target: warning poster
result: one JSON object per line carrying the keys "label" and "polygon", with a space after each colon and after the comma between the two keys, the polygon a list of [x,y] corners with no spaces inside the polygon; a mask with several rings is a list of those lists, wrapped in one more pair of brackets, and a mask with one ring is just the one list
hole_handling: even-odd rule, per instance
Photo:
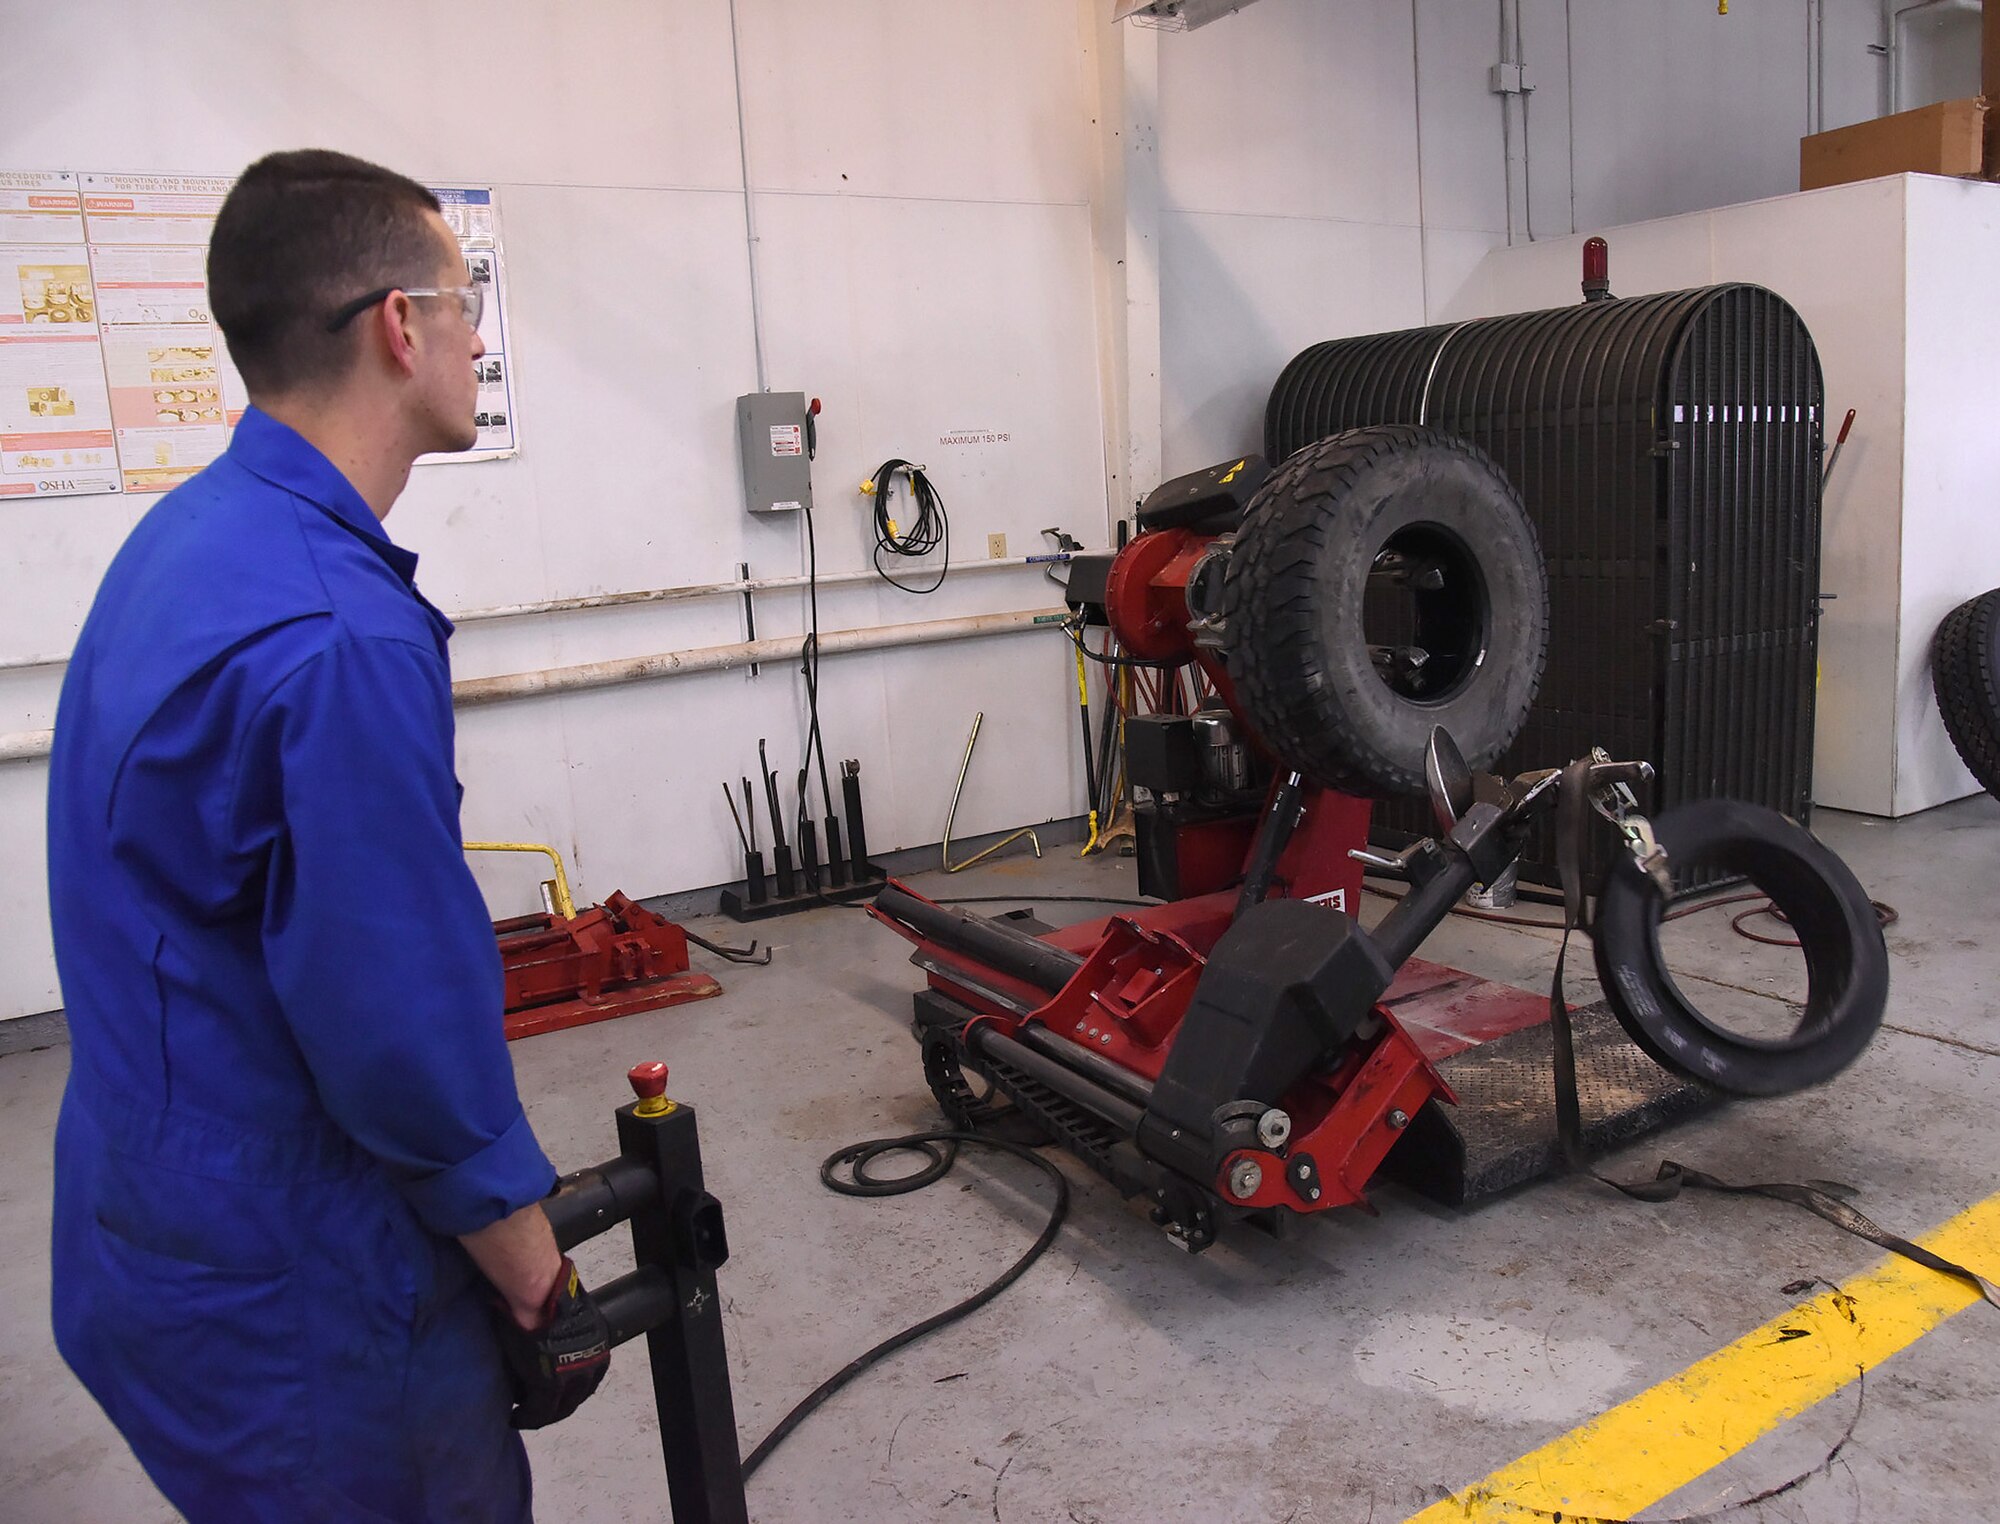
{"label": "warning poster", "polygon": [[85,173],[80,177],[121,482],[127,493],[170,490],[225,451],[230,427],[248,402],[208,308],[205,274],[207,244],[230,181],[220,178]]}
{"label": "warning poster", "polygon": [[445,219],[459,238],[472,282],[484,288],[485,297],[479,333],[486,352],[479,362],[479,387],[475,424],[478,430],[477,444],[468,452],[422,457],[419,465],[506,458],[517,453],[515,411],[507,339],[504,263],[500,249],[497,215],[491,188],[433,186]]}
{"label": "warning poster", "polygon": [[89,264],[79,188],[74,174],[0,173],[0,497],[37,497],[116,492],[119,484],[98,317],[98,302]]}
{"label": "warning poster", "polygon": [[[214,220],[232,182],[228,178],[61,171],[0,173],[0,498],[164,491],[189,478],[222,453],[249,400],[209,308],[205,266]],[[475,448],[465,453],[425,457],[428,464],[503,458],[518,452],[502,251],[494,193],[490,187],[433,188],[466,254],[472,279],[486,288]]]}

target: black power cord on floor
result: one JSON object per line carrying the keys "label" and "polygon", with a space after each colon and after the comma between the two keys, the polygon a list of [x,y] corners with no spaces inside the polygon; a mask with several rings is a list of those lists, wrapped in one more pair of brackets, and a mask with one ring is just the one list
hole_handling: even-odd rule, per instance
{"label": "black power cord on floor", "polygon": [[[865,1141],[835,1151],[821,1165],[821,1180],[829,1189],[847,1196],[884,1197],[918,1191],[943,1179],[956,1161],[959,1145],[971,1144],[1003,1151],[1034,1165],[1055,1183],[1055,1197],[1046,1225],[1033,1243],[1007,1270],[971,1296],[881,1341],[818,1386],[787,1413],[742,1463],[742,1474],[747,1481],[779,1445],[834,1394],[876,1364],[927,1335],[980,1309],[1018,1280],[1053,1243],[1066,1216],[1071,1195],[1068,1180],[1054,1163],[1026,1145],[974,1131],[943,1129]],[[930,1162],[909,1175],[887,1179],[869,1175],[868,1166],[883,1155],[903,1151],[926,1154]],[[838,1172],[842,1167],[850,1172],[845,1179]]]}

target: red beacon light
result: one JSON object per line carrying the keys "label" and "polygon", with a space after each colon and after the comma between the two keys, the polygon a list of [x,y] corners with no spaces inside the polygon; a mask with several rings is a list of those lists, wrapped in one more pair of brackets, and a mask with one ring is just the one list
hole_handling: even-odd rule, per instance
{"label": "red beacon light", "polygon": [[1583,278],[1581,286],[1586,303],[1612,299],[1608,275],[1608,242],[1603,238],[1594,236],[1585,241],[1582,251]]}

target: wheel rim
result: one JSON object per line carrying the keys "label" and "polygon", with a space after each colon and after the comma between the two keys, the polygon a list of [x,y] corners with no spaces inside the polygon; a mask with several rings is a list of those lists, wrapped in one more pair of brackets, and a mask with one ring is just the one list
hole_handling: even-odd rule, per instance
{"label": "wheel rim", "polygon": [[1463,691],[1483,665],[1490,638],[1490,597],[1476,557],[1458,534],[1436,523],[1416,523],[1395,530],[1376,553],[1363,602],[1363,636],[1370,649],[1376,676],[1397,698],[1428,706],[1442,706]]}

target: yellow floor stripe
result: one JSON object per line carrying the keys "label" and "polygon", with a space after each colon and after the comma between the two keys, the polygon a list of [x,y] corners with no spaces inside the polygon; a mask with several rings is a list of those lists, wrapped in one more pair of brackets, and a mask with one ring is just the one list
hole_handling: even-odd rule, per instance
{"label": "yellow floor stripe", "polygon": [[[1966,1283],[1893,1255],[1880,1267],[1800,1305],[1674,1376],[1407,1520],[1405,1524],[1453,1524],[1583,1518],[1623,1519],[1687,1485],[1783,1422],[1813,1406],[1980,1299]],[[2000,1279],[2000,1194],[1956,1216],[1923,1240],[1924,1247],[1993,1279]]]}

